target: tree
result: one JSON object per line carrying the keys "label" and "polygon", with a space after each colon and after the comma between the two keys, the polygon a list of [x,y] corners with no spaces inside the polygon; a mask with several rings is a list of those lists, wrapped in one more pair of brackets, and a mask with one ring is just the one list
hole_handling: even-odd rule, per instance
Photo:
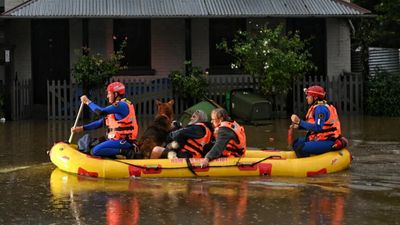
{"label": "tree", "polygon": [[272,97],[273,104],[275,104],[275,96],[278,94],[286,94],[292,86],[294,80],[302,76],[308,71],[315,68],[310,60],[310,55],[306,47],[306,43],[300,39],[298,32],[285,34],[283,26],[279,25],[275,29],[261,28],[253,33],[239,31],[233,40],[232,47],[228,46],[227,41],[223,41],[218,47],[234,57],[234,62],[230,65],[234,69],[240,69],[258,79],[258,91],[263,95]]}
{"label": "tree", "polygon": [[353,40],[354,45],[357,47],[364,47],[363,44],[368,44],[368,46],[382,47],[393,48],[400,48],[400,0],[354,0],[354,4],[355,3],[367,9],[371,10],[372,14],[377,16],[369,18],[354,19],[356,27],[356,34]]}

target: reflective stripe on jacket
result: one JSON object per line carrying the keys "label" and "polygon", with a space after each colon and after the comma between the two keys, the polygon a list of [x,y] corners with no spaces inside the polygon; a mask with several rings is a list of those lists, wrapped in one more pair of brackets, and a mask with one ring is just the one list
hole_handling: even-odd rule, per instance
{"label": "reflective stripe on jacket", "polygon": [[246,137],[245,133],[244,128],[234,121],[232,122],[227,121],[223,121],[217,129],[215,129],[214,135],[217,140],[218,132],[218,128],[225,127],[226,127],[232,130],[235,134],[237,138],[238,142],[237,142],[233,139],[229,140],[222,154],[223,156],[228,157],[239,157],[245,154],[246,148]]}
{"label": "reflective stripe on jacket", "polygon": [[206,144],[210,143],[212,135],[211,130],[203,123],[196,123],[188,126],[200,126],[204,128],[205,130],[205,134],[203,137],[195,139],[193,138],[189,138],[185,143],[181,151],[185,152],[189,152],[192,156],[194,158],[201,158],[205,156],[204,147]]}
{"label": "reflective stripe on jacket", "polygon": [[108,128],[108,131],[107,136],[109,139],[116,140],[132,140],[130,141],[136,140],[138,133],[138,128],[135,111],[134,105],[128,100],[124,98],[120,100],[128,104],[129,111],[128,115],[124,118],[120,120],[116,120],[115,115],[116,114],[111,114],[107,115],[105,121]]}
{"label": "reflective stripe on jacket", "polygon": [[330,115],[328,119],[325,122],[323,126],[321,131],[317,132],[311,131],[307,134],[307,138],[309,141],[328,140],[336,140],[341,134],[341,128],[339,118],[336,109],[333,105],[329,105],[324,101],[322,101],[310,107],[306,115],[306,121],[313,124],[315,123],[314,114],[315,108],[318,106],[323,105],[327,107],[329,111]]}

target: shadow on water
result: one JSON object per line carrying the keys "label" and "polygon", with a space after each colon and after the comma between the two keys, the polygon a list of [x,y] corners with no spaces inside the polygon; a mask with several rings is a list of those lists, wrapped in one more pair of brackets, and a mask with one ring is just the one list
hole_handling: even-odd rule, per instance
{"label": "shadow on water", "polygon": [[[0,190],[3,194],[0,203],[0,224],[399,224],[398,217],[400,210],[400,175],[398,171],[400,156],[400,137],[396,131],[400,124],[400,118],[354,117],[342,118],[343,133],[349,138],[350,146],[354,159],[350,169],[340,173],[311,178],[259,177],[171,179],[142,179],[114,180],[94,179],[67,174],[54,168],[45,153],[55,141],[68,139],[71,121],[28,121],[8,122],[0,125]],[[246,132],[250,146],[278,148],[287,148],[286,140],[288,121],[278,120],[267,126],[246,126]],[[141,121],[141,127],[145,127],[149,121]],[[101,131],[93,135],[102,135]]]}

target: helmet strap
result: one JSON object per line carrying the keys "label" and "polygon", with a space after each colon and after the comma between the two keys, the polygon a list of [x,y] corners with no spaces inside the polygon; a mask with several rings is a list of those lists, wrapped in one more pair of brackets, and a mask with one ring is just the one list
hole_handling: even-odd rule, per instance
{"label": "helmet strap", "polygon": [[114,99],[112,103],[113,104],[118,100],[119,96],[120,95],[116,92],[113,92],[113,95]]}

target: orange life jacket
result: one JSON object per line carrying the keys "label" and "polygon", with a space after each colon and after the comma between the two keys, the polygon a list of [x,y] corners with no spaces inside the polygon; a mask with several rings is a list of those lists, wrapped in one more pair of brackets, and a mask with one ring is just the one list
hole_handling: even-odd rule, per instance
{"label": "orange life jacket", "polygon": [[226,127],[232,130],[235,134],[238,140],[238,142],[237,142],[233,139],[229,140],[222,154],[223,156],[228,157],[239,157],[245,154],[246,150],[246,137],[245,133],[244,128],[234,121],[232,122],[227,121],[223,121],[218,128],[215,129],[214,134],[214,135],[217,140],[218,133],[218,129],[222,127]]}
{"label": "orange life jacket", "polygon": [[108,126],[107,138],[113,140],[122,140],[124,139],[134,141],[132,140],[136,140],[138,133],[138,128],[135,111],[134,105],[128,100],[124,98],[124,99],[119,100],[124,102],[128,104],[129,111],[128,115],[124,118],[120,120],[116,120],[115,115],[116,114],[108,114],[105,120],[107,128]]}
{"label": "orange life jacket", "polygon": [[341,134],[341,128],[339,118],[336,109],[333,105],[328,105],[325,101],[321,101],[316,104],[312,105],[309,109],[306,115],[306,121],[309,123],[315,123],[314,114],[315,108],[318,106],[323,105],[327,107],[329,111],[330,115],[328,119],[325,122],[323,126],[321,131],[317,132],[310,131],[307,135],[307,139],[310,141],[327,140],[336,140]]}
{"label": "orange life jacket", "polygon": [[189,126],[200,126],[204,127],[205,131],[205,135],[203,137],[195,139],[191,138],[189,138],[181,149],[182,152],[190,152],[193,158],[200,158],[204,157],[205,153],[204,150],[204,146],[209,143],[210,143],[212,135],[211,130],[203,123],[196,123]]}

